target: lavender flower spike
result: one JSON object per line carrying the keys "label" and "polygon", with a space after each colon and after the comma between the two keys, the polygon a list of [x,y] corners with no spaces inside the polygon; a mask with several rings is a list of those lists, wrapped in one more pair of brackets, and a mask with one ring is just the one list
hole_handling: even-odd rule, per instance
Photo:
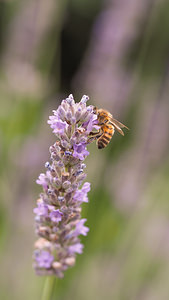
{"label": "lavender flower spike", "polygon": [[69,267],[74,265],[77,253],[82,254],[83,246],[80,242],[79,235],[87,235],[89,228],[84,225],[86,219],[81,219],[81,204],[88,201],[87,193],[90,191],[90,183],[86,182],[80,187],[86,176],[84,172],[85,165],[83,161],[89,153],[86,149],[86,145],[91,141],[88,139],[90,131],[96,128],[97,117],[93,112],[93,106],[85,106],[89,96],[83,96],[79,103],[75,103],[72,94],[67,99],[62,101],[58,109],[53,111],[53,116],[50,116],[48,122],[57,138],[55,144],[50,147],[51,161],[44,164],[47,169],[46,174],[40,174],[37,183],[41,185],[43,190],[37,202],[37,207],[34,208],[36,228],[36,233],[39,237],[35,243],[34,260],[34,266],[35,270],[38,275],[55,275],[58,277],[63,277],[63,272]]}

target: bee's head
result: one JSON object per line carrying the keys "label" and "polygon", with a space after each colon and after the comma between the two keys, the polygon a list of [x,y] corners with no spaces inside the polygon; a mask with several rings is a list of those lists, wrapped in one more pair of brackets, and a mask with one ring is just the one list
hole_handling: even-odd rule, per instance
{"label": "bee's head", "polygon": [[99,123],[103,123],[107,120],[108,112],[107,111],[102,109],[97,109],[99,108],[95,107],[94,106],[93,111],[96,115],[97,113],[97,118]]}

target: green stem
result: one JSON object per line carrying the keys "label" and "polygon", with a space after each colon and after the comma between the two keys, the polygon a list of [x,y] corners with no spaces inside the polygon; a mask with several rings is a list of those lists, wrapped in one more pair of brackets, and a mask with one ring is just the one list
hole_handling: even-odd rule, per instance
{"label": "green stem", "polygon": [[55,277],[53,276],[48,276],[46,279],[44,286],[44,287],[41,300],[51,300],[53,290],[55,279]]}

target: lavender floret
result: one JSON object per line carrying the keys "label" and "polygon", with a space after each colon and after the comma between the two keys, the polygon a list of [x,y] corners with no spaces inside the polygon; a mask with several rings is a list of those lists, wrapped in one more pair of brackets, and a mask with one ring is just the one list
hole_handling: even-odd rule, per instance
{"label": "lavender floret", "polygon": [[48,251],[44,251],[42,250],[41,252],[36,254],[36,261],[38,265],[40,268],[44,268],[48,269],[52,266],[51,265],[54,260],[53,254],[52,256]]}
{"label": "lavender floret", "polygon": [[81,243],[77,243],[77,244],[70,246],[69,246],[68,250],[71,255],[75,253],[77,253],[81,254],[83,251],[83,245]]}
{"label": "lavender floret", "polygon": [[81,185],[86,176],[84,172],[85,165],[84,160],[89,154],[85,146],[90,143],[89,134],[94,128],[97,129],[97,117],[93,112],[93,106],[85,106],[89,97],[84,95],[79,103],[75,103],[72,94],[67,99],[63,100],[57,110],[53,110],[53,115],[49,117],[48,123],[52,129],[57,138],[55,144],[51,146],[49,150],[51,155],[50,162],[45,162],[46,173],[41,173],[36,182],[42,186],[43,190],[37,202],[37,206],[34,210],[35,215],[36,233],[39,237],[35,243],[34,260],[34,266],[35,270],[38,275],[55,275],[58,277],[63,277],[65,269],[75,264],[76,254],[81,254],[83,250],[83,246],[80,242],[79,235],[87,235],[89,228],[84,225],[86,219],[81,219],[81,204],[88,201],[87,193],[90,191],[90,183],[85,182],[81,188]]}
{"label": "lavender floret", "polygon": [[43,203],[37,203],[37,207],[33,210],[36,215],[39,216],[48,216],[48,206]]}

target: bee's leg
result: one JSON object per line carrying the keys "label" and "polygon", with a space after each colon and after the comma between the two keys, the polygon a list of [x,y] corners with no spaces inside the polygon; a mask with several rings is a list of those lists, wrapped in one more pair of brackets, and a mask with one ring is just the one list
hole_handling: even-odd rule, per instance
{"label": "bee's leg", "polygon": [[100,130],[96,132],[90,132],[88,140],[88,142],[91,142],[99,138],[102,134],[101,130]]}
{"label": "bee's leg", "polygon": [[96,136],[100,134],[100,130],[96,132],[91,132],[90,131],[89,136],[95,137],[93,136]]}

